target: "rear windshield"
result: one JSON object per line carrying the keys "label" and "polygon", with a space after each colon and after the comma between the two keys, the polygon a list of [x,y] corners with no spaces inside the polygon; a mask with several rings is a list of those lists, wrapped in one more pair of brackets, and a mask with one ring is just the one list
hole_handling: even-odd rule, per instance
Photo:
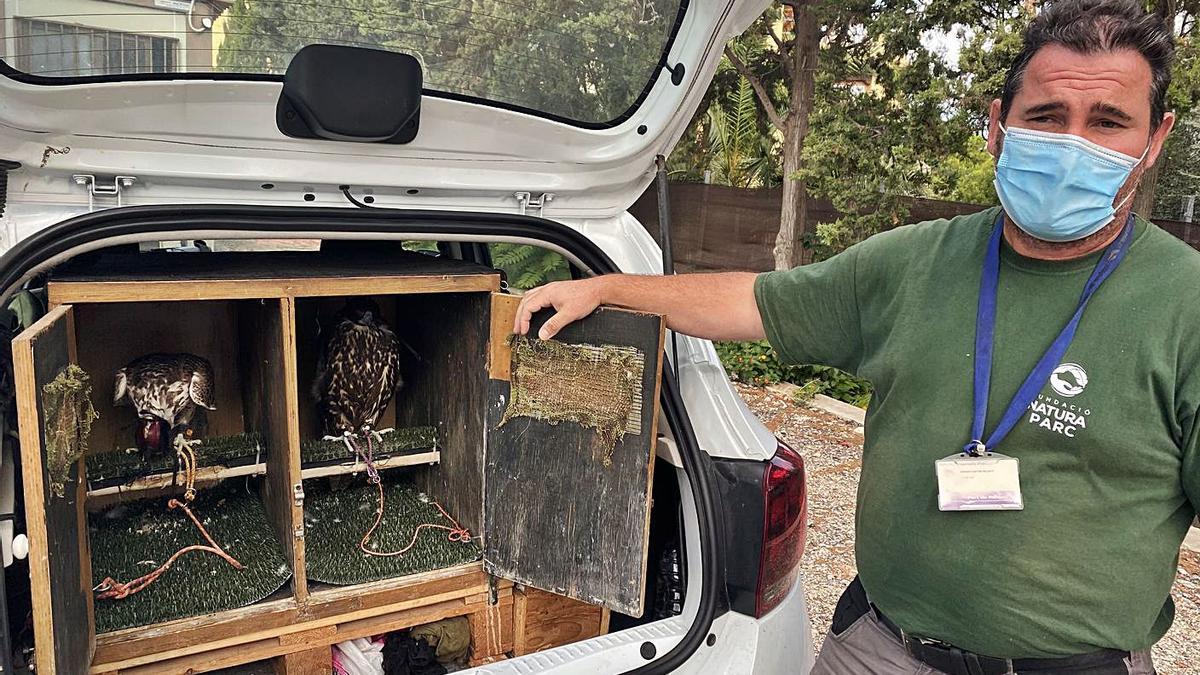
{"label": "rear windshield", "polygon": [[0,0],[0,57],[11,67],[28,74],[54,78],[192,73],[283,74],[293,54],[305,45],[316,43],[361,46],[410,53],[423,63],[427,89],[496,102],[587,124],[606,124],[628,115],[660,70],[660,59],[675,27],[682,0]]}

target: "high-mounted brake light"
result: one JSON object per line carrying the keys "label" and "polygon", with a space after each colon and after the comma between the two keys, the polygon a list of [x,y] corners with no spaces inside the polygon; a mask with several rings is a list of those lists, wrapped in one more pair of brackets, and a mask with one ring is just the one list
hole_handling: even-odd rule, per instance
{"label": "high-mounted brake light", "polygon": [[763,484],[764,514],[763,542],[756,601],[756,616],[761,617],[768,613],[788,595],[798,578],[800,561],[805,547],[807,528],[807,503],[806,480],[803,457],[780,441],[776,454],[768,464]]}

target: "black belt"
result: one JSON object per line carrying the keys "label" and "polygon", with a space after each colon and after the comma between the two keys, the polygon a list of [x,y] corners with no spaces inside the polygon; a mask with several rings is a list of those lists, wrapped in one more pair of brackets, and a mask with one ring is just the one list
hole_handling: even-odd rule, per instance
{"label": "black belt", "polygon": [[1128,671],[1124,663],[1130,652],[1107,649],[1069,657],[1043,658],[1004,659],[975,654],[938,641],[909,635],[875,608],[876,615],[881,623],[902,642],[910,655],[937,670],[954,675],[1005,675],[1011,672],[1071,673],[1076,672],[1091,675],[1127,675]]}
{"label": "black belt", "polygon": [[1129,675],[1124,661],[1130,654],[1126,651],[1107,649],[1069,657],[1008,659],[985,656],[966,651],[940,641],[909,635],[870,603],[859,579],[855,578],[839,600],[834,616],[834,633],[844,630],[856,620],[868,612],[874,611],[880,622],[901,642],[912,657],[937,670],[950,675],[1006,675],[1011,672],[1024,673],[1032,672],[1044,675],[1074,674],[1085,675]]}

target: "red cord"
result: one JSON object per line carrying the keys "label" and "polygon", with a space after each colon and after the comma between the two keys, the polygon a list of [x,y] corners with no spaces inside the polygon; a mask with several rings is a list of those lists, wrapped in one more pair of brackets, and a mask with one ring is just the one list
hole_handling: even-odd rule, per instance
{"label": "red cord", "polygon": [[467,542],[471,540],[470,531],[464,528],[437,502],[431,502],[448,521],[453,524],[453,527],[437,524],[425,523],[418,525],[413,534],[412,541],[402,549],[392,552],[380,552],[368,548],[366,544],[382,521],[384,510],[384,491],[382,482],[376,482],[378,489],[378,506],[374,523],[361,540],[359,547],[367,555],[378,557],[393,557],[403,555],[411,550],[415,545],[421,530],[425,528],[445,530],[449,532],[448,540],[452,542]]}
{"label": "red cord", "polygon": [[107,576],[97,589],[106,589],[96,595],[97,600],[122,599],[139,592],[148,587],[170,568],[179,557],[193,551],[201,551],[219,556],[236,569],[240,570],[245,569],[241,563],[226,553],[213,539],[187,506],[176,499],[171,499],[168,503],[168,509],[181,508],[210,545],[193,545],[182,548],[173,555],[161,566],[149,573],[125,583],[118,582]]}

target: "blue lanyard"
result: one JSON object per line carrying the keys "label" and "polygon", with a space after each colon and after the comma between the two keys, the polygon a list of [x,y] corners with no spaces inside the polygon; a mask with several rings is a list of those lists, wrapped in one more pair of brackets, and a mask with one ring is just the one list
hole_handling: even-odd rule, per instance
{"label": "blue lanyard", "polygon": [[1030,373],[1009,404],[998,425],[985,442],[983,436],[988,404],[993,347],[1003,218],[1002,214],[997,220],[989,241],[982,272],[977,315],[974,373],[974,415],[970,442],[964,446],[963,453],[974,456],[990,452],[1011,430],[1040,391],[1068,349],[1086,307],[1093,294],[1121,263],[1130,246],[1135,228],[1132,214],[1118,238],[1106,248],[1084,288],[1074,314]]}

